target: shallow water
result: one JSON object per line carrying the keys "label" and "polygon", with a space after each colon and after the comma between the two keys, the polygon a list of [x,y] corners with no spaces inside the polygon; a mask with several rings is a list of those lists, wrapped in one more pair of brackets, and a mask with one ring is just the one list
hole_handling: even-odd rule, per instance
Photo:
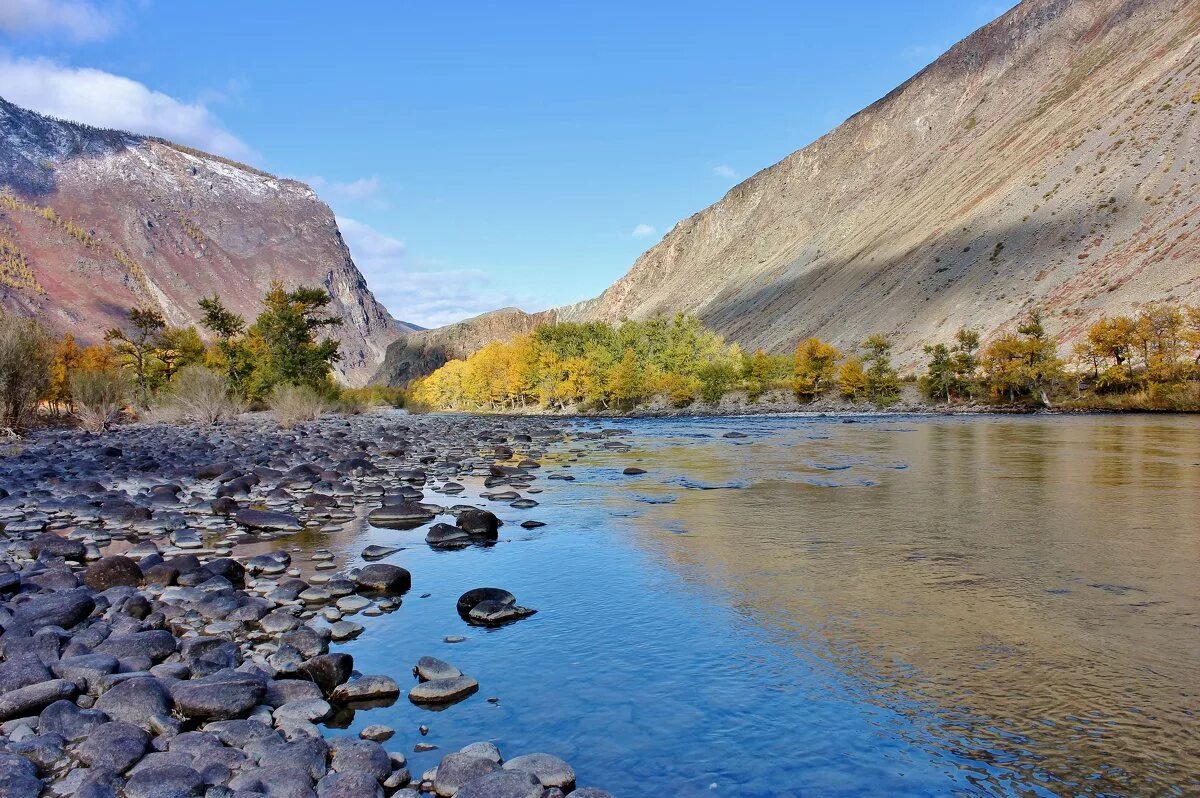
{"label": "shallow water", "polygon": [[[347,646],[362,672],[405,675],[421,654],[447,658],[480,681],[480,693],[439,713],[400,703],[357,714],[349,728],[387,722],[407,741],[422,723],[440,751],[408,755],[415,774],[466,742],[491,738],[507,755],[548,750],[574,764],[581,784],[603,787],[620,796],[1195,794],[1200,792],[1200,423],[1191,417],[1054,417],[805,419],[797,418],[622,421],[629,453],[569,442],[543,461],[537,509],[491,508],[507,521],[494,548],[435,553],[422,544],[424,531],[367,530],[339,535],[336,543],[351,555],[373,542],[408,546],[389,559],[412,570],[414,585],[399,612],[369,621],[364,635]],[[505,587],[540,614],[495,631],[468,628],[454,613],[456,596],[481,584]],[[576,482],[546,481],[546,473],[569,469]],[[529,517],[549,524],[528,533],[516,524]],[[628,464],[647,469],[642,477],[621,476]]]}

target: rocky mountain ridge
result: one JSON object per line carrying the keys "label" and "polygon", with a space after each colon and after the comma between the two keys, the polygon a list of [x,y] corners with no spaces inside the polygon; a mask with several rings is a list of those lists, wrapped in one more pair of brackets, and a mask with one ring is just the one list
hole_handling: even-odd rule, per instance
{"label": "rocky mountain ridge", "polygon": [[559,310],[564,319],[642,318],[681,311],[698,314],[707,325],[746,346],[783,352],[813,334],[848,350],[872,331],[892,335],[902,364],[919,360],[922,344],[948,339],[960,325],[992,333],[1010,326],[1036,305],[1048,314],[1048,326],[1064,349],[1103,314],[1127,312],[1150,300],[1200,301],[1200,238],[1194,236],[1200,169],[1200,4],[1189,0],[1027,0],[959,43],[919,74],[824,137],[738,185],[715,205],[681,222],[599,298]]}
{"label": "rocky mountain ridge", "polygon": [[252,321],[272,280],[326,287],[334,298],[332,310],[345,321],[330,333],[341,342],[342,360],[335,366],[338,377],[352,386],[364,384],[381,363],[387,345],[405,333],[375,298],[352,260],[331,211],[307,185],[167,141],[52,119],[0,100],[0,274],[0,308],[38,316],[60,332],[71,331],[80,341],[95,342],[103,329],[119,324],[127,308],[141,304],[157,308],[173,326],[198,323],[198,299],[218,293],[230,308]]}
{"label": "rocky mountain ridge", "polygon": [[[814,334],[850,352],[870,333],[887,333],[895,343],[897,363],[910,371],[923,361],[923,345],[950,340],[958,327],[973,327],[989,337],[1012,327],[1036,305],[1064,354],[1094,320],[1158,300],[1200,304],[1200,236],[1196,236],[1200,172],[1200,5],[1195,0],[1027,0],[963,40],[908,81],[812,144],[739,183],[714,205],[680,222],[598,298],[541,314],[553,319],[618,321],[686,311],[742,347],[783,353]],[[487,341],[483,327],[458,339]]]}

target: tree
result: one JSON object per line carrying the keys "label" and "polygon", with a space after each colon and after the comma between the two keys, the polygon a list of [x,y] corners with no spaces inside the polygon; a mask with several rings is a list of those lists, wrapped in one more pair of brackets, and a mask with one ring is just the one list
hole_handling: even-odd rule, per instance
{"label": "tree", "polygon": [[614,403],[618,405],[628,405],[635,404],[643,398],[644,392],[643,369],[635,352],[631,349],[626,349],[619,362],[614,366],[610,372],[608,381],[610,394]]}
{"label": "tree", "polygon": [[195,327],[190,326],[179,328],[167,328],[161,331],[156,344],[155,355],[161,366],[161,383],[170,383],[179,370],[190,365],[199,365],[204,361],[206,349]]}
{"label": "tree", "polygon": [[1007,395],[1011,403],[1019,396],[1028,396],[1048,404],[1048,394],[1063,378],[1063,365],[1057,356],[1056,347],[1045,331],[1040,312],[1034,309],[1018,328],[1015,334],[1009,333],[994,340],[984,349],[981,360],[989,385],[994,395]]}
{"label": "tree", "polygon": [[71,374],[79,367],[82,354],[72,334],[68,331],[56,345],[50,365],[50,379],[45,398],[48,403],[59,413],[70,408],[72,398],[70,384]]}
{"label": "tree", "polygon": [[246,323],[243,317],[226,309],[218,295],[210,298],[203,298],[198,302],[202,312],[201,325],[217,337],[216,345],[206,352],[205,365],[225,375],[233,391],[240,395],[245,395],[245,384],[254,367],[249,351],[243,340],[246,329]]}
{"label": "tree", "polygon": [[952,366],[957,385],[955,390],[973,397],[977,391],[977,373],[979,366],[980,335],[978,331],[967,328],[960,328],[955,336],[955,343],[952,353]]}
{"label": "tree", "polygon": [[287,292],[279,281],[275,281],[264,300],[266,307],[247,332],[247,344],[254,366],[248,389],[251,398],[262,399],[278,384],[306,385],[318,390],[330,390],[330,377],[333,363],[340,359],[339,342],[328,338],[317,341],[317,333],[326,328],[341,325],[341,317],[325,315],[324,310],[332,301],[332,297],[325,289],[302,286]]}
{"label": "tree", "polygon": [[929,398],[943,400],[948,406],[951,402],[952,394],[956,381],[953,358],[950,348],[946,344],[939,343],[932,346],[925,346],[924,351],[930,358],[926,374],[921,377],[920,384],[923,393]]}
{"label": "tree", "polygon": [[809,338],[799,344],[794,354],[794,375],[793,386],[798,399],[812,401],[825,392],[833,382],[836,370],[836,364],[841,354],[836,348],[816,338]]}
{"label": "tree", "polygon": [[863,360],[866,365],[866,380],[865,389],[867,397],[876,404],[882,406],[893,404],[899,397],[900,384],[897,372],[891,364],[890,356],[892,345],[888,338],[881,334],[874,334],[866,339],[862,345],[864,352]]}
{"label": "tree", "polygon": [[862,359],[856,356],[851,356],[842,361],[837,370],[836,382],[839,392],[845,398],[855,402],[866,394],[867,378]]}
{"label": "tree", "polygon": [[152,359],[155,353],[155,338],[166,326],[165,320],[160,312],[147,308],[131,308],[128,313],[127,317],[131,330],[113,327],[104,333],[105,340],[113,343],[117,353],[127,358],[127,365],[134,370],[137,401],[141,407],[148,408],[150,390],[148,374]]}

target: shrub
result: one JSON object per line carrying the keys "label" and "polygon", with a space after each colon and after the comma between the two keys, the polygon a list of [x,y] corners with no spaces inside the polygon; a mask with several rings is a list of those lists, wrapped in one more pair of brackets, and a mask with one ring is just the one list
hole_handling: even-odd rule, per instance
{"label": "shrub", "polygon": [[51,336],[37,321],[10,314],[0,315],[0,400],[3,425],[14,430],[22,428],[33,419],[38,405],[50,382],[50,365],[55,351]]}
{"label": "shrub", "polygon": [[183,368],[176,374],[168,389],[163,392],[153,410],[153,418],[169,423],[192,422],[211,425],[241,413],[244,409],[240,401],[233,398],[228,380],[225,376],[203,366],[191,365]]}
{"label": "shrub", "polygon": [[291,384],[277,386],[268,397],[267,404],[274,413],[280,426],[289,428],[300,422],[316,420],[329,409],[329,402],[324,396],[311,387]]}
{"label": "shrub", "polygon": [[103,432],[116,421],[130,397],[130,384],[127,374],[118,367],[98,370],[80,370],[71,375],[70,384],[73,401],[73,413],[86,431]]}

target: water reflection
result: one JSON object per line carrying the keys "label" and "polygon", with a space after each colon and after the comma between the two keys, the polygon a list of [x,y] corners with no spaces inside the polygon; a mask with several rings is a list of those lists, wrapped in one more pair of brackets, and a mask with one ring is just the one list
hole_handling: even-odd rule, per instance
{"label": "water reflection", "polygon": [[[1190,418],[1097,417],[1060,419],[945,419],[840,424],[837,420],[758,421],[752,442],[735,448],[720,438],[684,437],[703,425],[718,431],[730,422],[640,422],[634,425],[644,449],[598,458],[624,465],[633,457],[651,473],[627,489],[615,486],[609,499],[614,507],[660,494],[675,497],[670,504],[647,504],[628,520],[630,544],[648,548],[680,574],[726,593],[741,615],[781,644],[816,652],[846,675],[862,700],[908,713],[949,751],[979,766],[980,790],[1022,793],[1037,788],[1080,794],[1187,794],[1200,790],[1196,714],[1200,680],[1200,524],[1200,431]],[[681,490],[682,483],[747,483],[745,490]]]}

